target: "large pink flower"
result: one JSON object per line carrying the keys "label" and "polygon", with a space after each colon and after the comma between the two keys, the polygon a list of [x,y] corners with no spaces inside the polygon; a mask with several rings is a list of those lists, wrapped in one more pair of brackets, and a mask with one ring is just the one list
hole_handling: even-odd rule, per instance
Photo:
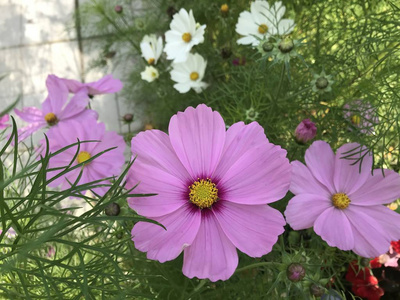
{"label": "large pink flower", "polygon": [[68,90],[66,86],[59,78],[54,75],[49,75],[46,80],[46,84],[48,91],[48,96],[42,104],[42,110],[35,107],[25,107],[21,110],[15,109],[15,113],[22,119],[31,124],[18,130],[19,140],[22,141],[38,130],[47,126],[55,127],[67,120],[76,119],[83,119],[92,118],[97,119],[97,113],[94,111],[86,108],[89,102],[88,93],[86,89],[82,89],[70,99]]}
{"label": "large pink flower", "polygon": [[238,256],[236,248],[252,257],[260,257],[270,252],[278,237],[284,230],[285,222],[281,213],[266,204],[283,198],[289,189],[291,169],[285,150],[268,142],[262,127],[256,121],[246,126],[243,122],[235,123],[226,132],[224,122],[219,113],[204,105],[200,105],[196,108],[190,107],[172,117],[169,126],[169,134],[156,130],[142,132],[132,139],[132,152],[137,158],[129,173],[128,180],[129,187],[140,183],[135,189],[135,193],[157,193],[156,197],[132,198],[128,200],[130,206],[139,214],[157,221],[165,226],[166,230],[152,223],[142,222],[137,223],[132,230],[133,240],[137,249],[147,253],[148,258],[163,262],[175,259],[183,250],[184,254],[183,273],[188,277],[208,278],[212,281],[228,279],[234,272],[238,263]]}
{"label": "large pink flower", "polygon": [[[78,150],[78,146],[72,147],[58,154],[50,159],[49,164],[49,168],[58,168],[67,166],[72,162],[71,167],[75,166],[79,163],[85,162],[93,156],[105,150],[115,147],[117,148],[105,153],[84,165],[82,175],[78,184],[85,184],[97,180],[119,175],[125,161],[124,154],[124,150],[126,145],[122,137],[114,132],[106,131],[104,123],[98,123],[93,117],[88,119],[79,121],[73,120],[68,121],[61,125],[53,128],[48,133],[50,152],[53,153],[71,144],[77,143],[78,139],[81,141],[99,141],[95,142],[81,143],[77,157],[73,160]],[[75,182],[82,168],[77,168],[67,173],[63,176],[51,182],[48,186],[55,187],[60,185],[64,189],[70,188],[71,183]],[[102,195],[107,191],[107,187],[100,187],[93,189],[97,194]],[[49,171],[47,178],[52,178],[63,170]],[[40,143],[45,146],[44,138]],[[106,184],[110,182],[105,181],[101,183]]]}
{"label": "large pink flower", "polygon": [[[398,240],[400,236],[400,215],[383,205],[391,202],[400,197],[400,175],[393,171],[377,169],[371,174],[373,160],[372,156],[367,153],[365,148],[355,143],[346,144],[339,148],[336,157],[328,143],[321,141],[315,141],[306,152],[305,159],[307,166],[297,161],[292,162],[293,174],[290,189],[295,196],[290,200],[285,212],[286,220],[294,230],[298,230],[313,227],[316,233],[331,246],[344,250],[351,250],[360,256],[369,257],[374,257],[386,252],[392,240]],[[362,164],[358,159],[363,155]]]}
{"label": "large pink flower", "polygon": [[78,81],[70,79],[61,79],[67,87],[70,93],[76,93],[83,88],[85,88],[88,90],[88,94],[91,96],[102,94],[106,94],[119,92],[123,86],[122,82],[118,79],[113,79],[112,75],[108,75],[95,82],[86,83],[82,83]]}

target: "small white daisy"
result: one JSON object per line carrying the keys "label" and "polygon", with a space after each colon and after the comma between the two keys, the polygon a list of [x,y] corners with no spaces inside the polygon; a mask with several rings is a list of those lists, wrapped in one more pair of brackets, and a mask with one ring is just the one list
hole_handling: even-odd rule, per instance
{"label": "small white daisy", "polygon": [[142,80],[149,81],[147,82],[152,82],[158,78],[159,77],[159,73],[157,69],[152,66],[146,66],[145,70],[142,73],[141,71],[141,76]]}
{"label": "small white daisy", "polygon": [[198,93],[207,88],[208,84],[202,81],[205,71],[207,63],[202,56],[196,53],[194,54],[189,53],[188,56],[187,61],[182,63],[172,63],[171,79],[178,83],[174,84],[174,88],[181,93],[186,93],[192,88]]}
{"label": "small white daisy", "polygon": [[240,13],[238,21],[236,25],[236,32],[244,36],[237,41],[238,44],[250,45],[255,46],[259,45],[260,41],[267,38],[272,35],[284,35],[292,32],[295,25],[294,21],[290,19],[282,19],[285,12],[285,6],[283,6],[281,1],[275,3],[270,8],[267,1],[261,0],[257,0],[251,3],[251,12],[245,11]]}
{"label": "small white daisy", "polygon": [[157,38],[155,34],[150,34],[152,35],[145,35],[142,40],[140,44],[140,46],[142,53],[142,57],[151,65],[155,65],[160,57],[162,53],[163,47],[163,42],[161,37]]}
{"label": "small white daisy", "polygon": [[166,44],[164,50],[167,54],[167,59],[172,60],[176,63],[184,62],[187,58],[189,53],[193,46],[204,42],[204,32],[207,25],[201,25],[197,24],[193,16],[192,10],[188,13],[185,9],[181,8],[179,12],[174,15],[171,23],[170,24],[170,30],[165,33]]}

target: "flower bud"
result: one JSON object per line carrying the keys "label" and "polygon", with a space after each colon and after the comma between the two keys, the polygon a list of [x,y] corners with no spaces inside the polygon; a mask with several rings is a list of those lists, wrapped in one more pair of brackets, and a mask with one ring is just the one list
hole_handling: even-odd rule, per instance
{"label": "flower bud", "polygon": [[289,265],[287,269],[287,278],[293,282],[297,282],[302,280],[305,276],[306,271],[302,265],[298,263],[293,263]]}
{"label": "flower bud", "polygon": [[115,12],[119,14],[123,12],[123,7],[120,5],[116,5],[114,8]]}
{"label": "flower bud", "polygon": [[131,123],[133,120],[133,116],[134,118],[133,114],[125,114],[123,117],[123,121],[127,123]]}
{"label": "flower bud", "polygon": [[294,48],[294,44],[292,39],[290,38],[285,38],[281,40],[278,46],[279,50],[283,53],[289,53]]}
{"label": "flower bud", "polygon": [[119,215],[120,211],[120,206],[116,203],[110,203],[105,209],[105,214],[108,216],[115,216]]}
{"label": "flower bud", "polygon": [[321,297],[325,292],[325,288],[320,285],[313,283],[310,287],[310,291],[311,295],[315,296],[316,297]]}
{"label": "flower bud", "polygon": [[319,77],[316,81],[315,85],[316,85],[317,88],[321,90],[327,88],[329,83],[328,79],[324,77]]}
{"label": "flower bud", "polygon": [[303,144],[304,144],[311,140],[315,137],[317,132],[317,128],[313,122],[308,119],[304,119],[306,120],[301,121],[299,125],[297,127],[295,131],[295,138],[298,143]]}
{"label": "flower bud", "polygon": [[220,8],[220,11],[223,16],[226,16],[228,14],[229,10],[229,6],[226,4],[222,4]]}
{"label": "flower bud", "polygon": [[271,52],[273,50],[274,46],[272,43],[268,42],[264,42],[262,46],[263,51],[267,52]]}

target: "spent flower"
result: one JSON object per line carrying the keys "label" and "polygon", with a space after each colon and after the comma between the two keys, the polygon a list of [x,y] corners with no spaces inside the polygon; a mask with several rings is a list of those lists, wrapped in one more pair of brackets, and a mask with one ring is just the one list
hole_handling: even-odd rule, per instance
{"label": "spent flower", "polygon": [[148,64],[153,65],[157,64],[158,60],[160,57],[162,53],[163,49],[163,42],[161,37],[157,38],[155,34],[150,34],[152,35],[145,35],[142,40],[140,44],[141,52],[142,52],[142,56],[146,61]]}
{"label": "spent flower", "polygon": [[141,79],[146,81],[150,83],[154,81],[159,78],[159,72],[155,67],[151,66],[146,66],[144,71],[142,72],[141,73]]}

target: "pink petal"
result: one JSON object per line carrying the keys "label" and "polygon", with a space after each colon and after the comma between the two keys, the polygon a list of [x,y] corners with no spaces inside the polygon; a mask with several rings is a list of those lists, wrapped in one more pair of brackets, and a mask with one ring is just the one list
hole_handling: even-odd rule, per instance
{"label": "pink petal", "polygon": [[85,87],[85,84],[78,81],[77,80],[67,79],[61,78],[62,82],[66,85],[69,92],[74,94],[80,90],[81,88]]}
{"label": "pink petal", "polygon": [[246,126],[243,122],[239,122],[234,124],[230,127],[226,133],[226,138],[222,156],[217,168],[212,178],[222,178],[232,165],[245,153],[255,147],[262,144],[267,144],[268,141],[264,133],[264,130],[258,123],[254,122]]}
{"label": "pink petal", "polygon": [[18,132],[18,141],[20,142],[24,140],[30,136],[35,132],[44,127],[45,127],[45,124],[37,123],[32,123],[25,127],[19,129]]}
{"label": "pink petal", "polygon": [[86,84],[89,90],[89,94],[92,95],[111,93],[115,93],[120,91],[121,90],[123,86],[122,82],[118,79],[113,79],[112,75],[108,75],[98,80],[98,81]]}
{"label": "pink petal", "polygon": [[14,109],[15,114],[21,118],[23,120],[29,123],[41,123],[46,124],[46,122],[44,118],[44,115],[42,111],[35,107],[25,107],[21,110],[18,109]]}
{"label": "pink petal", "polygon": [[292,198],[289,202],[284,213],[288,223],[293,229],[298,230],[309,228],[314,226],[314,224],[317,219],[321,214],[332,206],[330,199],[326,197],[321,195],[309,194],[301,194]]}
{"label": "pink petal", "polygon": [[128,174],[128,187],[130,188],[139,183],[139,184],[132,193],[155,193],[159,195],[150,197],[132,198],[128,199],[129,205],[141,215],[152,217],[160,216],[168,214],[176,210],[189,201],[189,186],[192,182],[191,177],[177,157],[171,145],[168,135],[158,130],[150,130],[140,133],[132,139],[132,154],[137,157]]}
{"label": "pink petal", "polygon": [[62,120],[70,119],[76,117],[80,114],[85,111],[90,99],[89,98],[86,89],[81,89],[73,96],[59,115],[59,119]]}
{"label": "pink petal", "polygon": [[289,189],[291,173],[291,167],[286,157],[286,151],[277,146],[271,146],[268,142],[254,148],[248,151],[239,158],[230,168],[221,180],[217,183],[217,187],[220,191],[220,199],[242,204],[264,204],[276,201],[284,197]]}
{"label": "pink petal", "polygon": [[376,257],[386,252],[389,248],[391,240],[377,220],[375,220],[375,217],[382,217],[378,214],[374,215],[374,206],[360,211],[359,207],[351,205],[344,211],[350,222],[353,229],[354,239],[354,247],[352,250],[357,254],[364,257],[371,258]]}
{"label": "pink petal", "polygon": [[137,249],[143,252],[147,252],[147,258],[157,260],[162,263],[177,258],[184,248],[191,245],[196,236],[200,226],[201,220],[201,210],[193,207],[193,206],[189,204],[183,206],[177,210],[167,215],[160,217],[154,219],[165,227],[166,229],[156,224],[145,222],[139,222],[132,228],[132,239],[134,242]]}
{"label": "pink petal", "polygon": [[238,255],[235,247],[225,234],[215,217],[210,211],[202,210],[202,218],[200,227],[196,237],[191,245],[184,250],[183,274],[190,278],[196,277],[200,279],[204,279],[207,278],[214,282],[218,280],[226,280],[232,276],[238,264]]}
{"label": "pink petal", "polygon": [[46,80],[46,84],[48,91],[48,96],[44,103],[42,104],[43,112],[46,114],[50,112],[54,113],[58,116],[63,108],[68,99],[68,90],[67,88],[61,79],[54,75],[49,75]]}
{"label": "pink petal", "polygon": [[215,111],[201,103],[196,109],[189,107],[183,112],[179,112],[171,118],[169,126],[169,131],[171,143],[177,155],[194,180],[198,178],[206,178],[212,175],[220,159],[225,141],[225,125],[223,120],[219,113]]}
{"label": "pink petal", "polygon": [[[337,151],[335,159],[334,184],[337,192],[349,194],[356,190],[363,185],[370,175],[372,167],[372,155],[366,153],[367,149],[364,147],[360,148],[360,145],[356,143],[348,143],[339,148]],[[361,156],[365,155],[360,166],[360,162],[353,165]]]}
{"label": "pink petal", "polygon": [[377,205],[373,206],[352,206],[352,212],[359,212],[369,216],[379,223],[381,228],[385,231],[384,235],[388,238],[387,239],[391,241],[395,241],[400,240],[400,214],[392,210],[385,206],[381,205]]}
{"label": "pink petal", "polygon": [[323,141],[316,141],[306,150],[305,159],[307,166],[315,178],[321,183],[328,188],[328,189],[332,194],[335,193],[335,189],[333,183],[334,166],[335,160],[335,155],[332,150],[329,144]]}
{"label": "pink petal", "polygon": [[220,201],[212,210],[215,216],[229,240],[241,251],[252,257],[260,257],[268,253],[272,250],[273,245],[277,242],[278,236],[284,232],[283,227],[286,223],[281,213],[277,210],[272,208],[267,205],[244,205],[233,203],[226,201]]}
{"label": "pink petal", "polygon": [[[346,215],[343,211],[332,206],[332,207],[325,210],[316,220],[314,224],[314,230],[321,238],[327,242],[329,246],[338,248],[342,250],[350,250],[354,248],[355,242],[355,238],[353,235],[353,230],[351,225]],[[305,218],[309,217],[306,214],[304,217]]]}
{"label": "pink petal", "polygon": [[398,198],[400,198],[400,175],[392,170],[384,169],[384,176],[381,169],[375,169],[372,177],[370,174],[364,185],[359,188],[359,189],[348,195],[354,205],[368,205],[387,204],[392,202]]}
{"label": "pink petal", "polygon": [[322,196],[326,198],[330,198],[332,194],[328,191],[327,187],[320,183],[312,174],[307,166],[298,161],[294,161],[291,163],[292,167],[292,178],[290,186],[290,190],[294,195],[303,194],[312,194]]}

